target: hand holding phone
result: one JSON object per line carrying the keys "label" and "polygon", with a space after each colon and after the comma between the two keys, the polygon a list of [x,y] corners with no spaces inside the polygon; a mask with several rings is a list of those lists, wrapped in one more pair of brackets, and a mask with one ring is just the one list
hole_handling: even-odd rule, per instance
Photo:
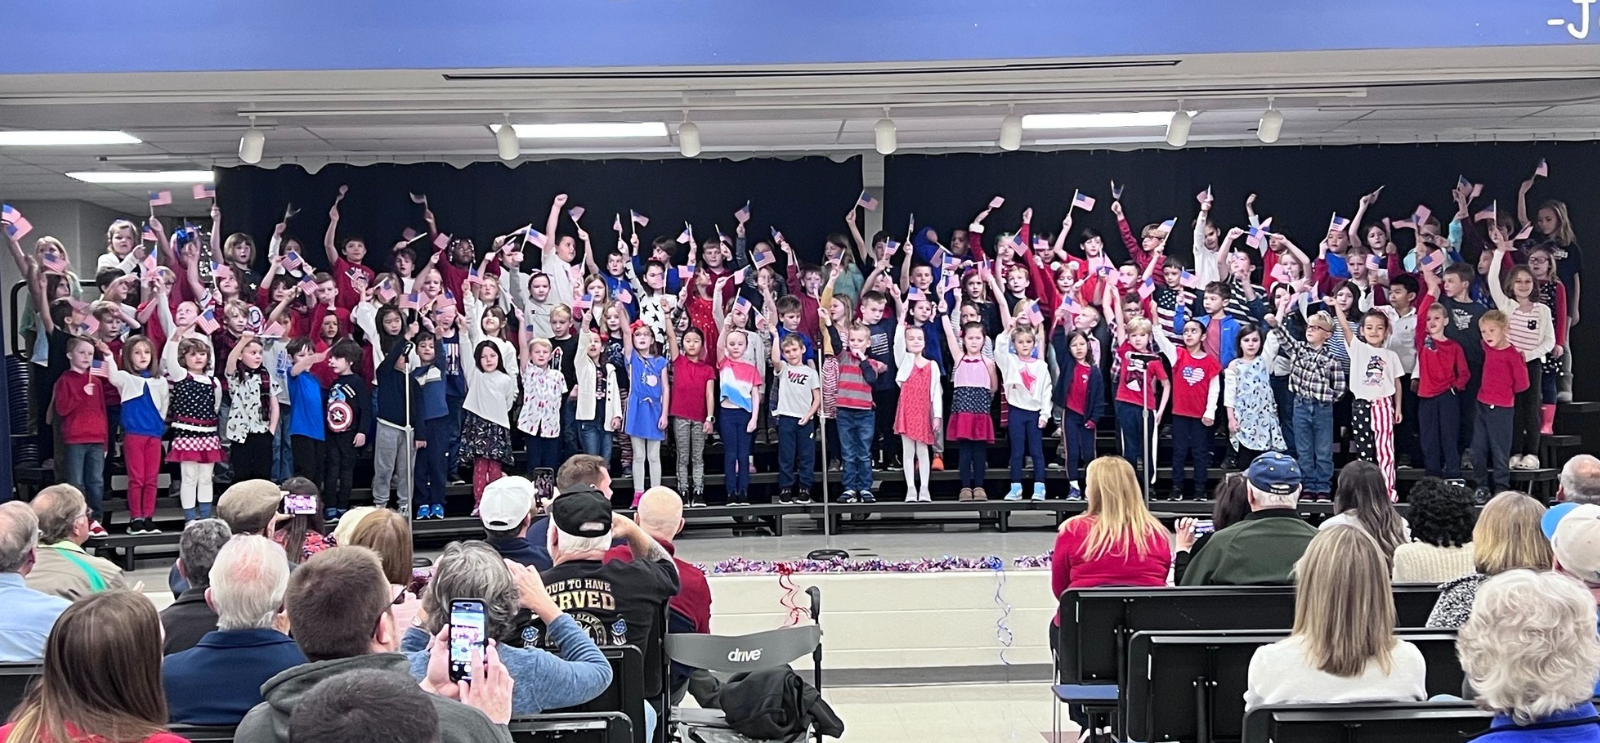
{"label": "hand holding phone", "polygon": [[486,605],[482,599],[460,598],[451,601],[449,636],[449,679],[456,682],[472,678],[473,654],[475,650],[481,660],[486,644]]}

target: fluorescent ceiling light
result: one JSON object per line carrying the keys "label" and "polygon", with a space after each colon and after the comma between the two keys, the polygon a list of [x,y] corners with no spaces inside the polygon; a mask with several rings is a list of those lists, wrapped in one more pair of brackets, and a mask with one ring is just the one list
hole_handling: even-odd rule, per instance
{"label": "fluorescent ceiling light", "polygon": [[131,144],[140,144],[142,140],[120,131],[99,131],[85,130],[83,131],[0,131],[0,146],[77,146]]}
{"label": "fluorescent ceiling light", "polygon": [[[1097,113],[1081,114],[1031,114],[1023,116],[1022,125],[1024,129],[1096,129],[1150,127],[1166,127],[1171,120],[1174,112],[1170,111]],[[1189,112],[1192,117],[1195,112]]]}
{"label": "fluorescent ceiling light", "polygon": [[590,138],[630,138],[667,137],[668,129],[664,122],[593,122],[588,123],[538,124],[514,124],[513,128],[519,138],[527,139]]}
{"label": "fluorescent ceiling light", "polygon": [[174,171],[91,171],[67,172],[67,176],[84,182],[100,184],[161,184],[178,183],[189,184],[213,182],[213,172],[209,170],[178,170]]}

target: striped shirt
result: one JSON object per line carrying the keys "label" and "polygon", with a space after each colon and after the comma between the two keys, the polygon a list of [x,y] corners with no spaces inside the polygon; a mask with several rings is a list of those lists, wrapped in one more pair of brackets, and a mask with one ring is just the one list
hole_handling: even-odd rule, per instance
{"label": "striped shirt", "polygon": [[1540,358],[1547,352],[1550,346],[1547,342],[1547,337],[1553,340],[1549,308],[1536,302],[1528,309],[1517,308],[1509,313],[1508,338],[1513,346],[1524,354],[1524,358]]}
{"label": "striped shirt", "polygon": [[855,357],[852,353],[847,352],[838,356],[838,369],[836,402],[837,408],[864,410],[873,410],[872,388],[865,378],[863,367],[866,361]]}

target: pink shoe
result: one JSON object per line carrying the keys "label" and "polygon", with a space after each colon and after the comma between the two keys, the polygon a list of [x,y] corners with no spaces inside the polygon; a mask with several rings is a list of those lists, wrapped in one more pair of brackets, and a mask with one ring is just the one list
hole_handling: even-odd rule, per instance
{"label": "pink shoe", "polygon": [[641,500],[643,495],[643,491],[638,491],[636,490],[633,496],[631,508],[637,509]]}

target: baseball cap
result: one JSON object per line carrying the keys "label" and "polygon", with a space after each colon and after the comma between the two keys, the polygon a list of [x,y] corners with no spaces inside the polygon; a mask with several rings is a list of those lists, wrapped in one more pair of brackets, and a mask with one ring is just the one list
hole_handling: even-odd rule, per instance
{"label": "baseball cap", "polygon": [[570,492],[564,492],[551,502],[550,511],[552,521],[560,532],[580,537],[600,537],[609,534],[612,528],[612,508],[609,499],[597,490],[590,487]]}
{"label": "baseball cap", "polygon": [[1260,491],[1280,495],[1292,494],[1301,487],[1301,475],[1295,460],[1281,453],[1275,452],[1266,452],[1256,457],[1249,465],[1246,476],[1251,486]]}
{"label": "baseball cap", "polygon": [[278,484],[264,479],[253,479],[234,483],[217,499],[216,516],[227,523],[235,533],[247,533],[259,531],[267,526],[282,503],[283,493]]}
{"label": "baseball cap", "polygon": [[1550,538],[1553,554],[1562,571],[1591,585],[1600,585],[1600,505],[1588,504],[1579,504],[1569,509],[1564,509],[1558,517]]}
{"label": "baseball cap", "polygon": [[519,527],[532,509],[533,495],[533,484],[521,476],[511,476],[502,478],[487,485],[484,489],[479,506],[479,517],[486,528],[497,530],[505,530]]}

